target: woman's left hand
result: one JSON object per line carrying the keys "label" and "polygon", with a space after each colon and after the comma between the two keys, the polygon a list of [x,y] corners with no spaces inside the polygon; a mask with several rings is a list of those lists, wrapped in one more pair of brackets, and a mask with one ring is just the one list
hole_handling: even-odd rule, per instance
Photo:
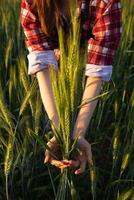
{"label": "woman's left hand", "polygon": [[75,172],[76,175],[78,175],[84,172],[86,168],[86,164],[88,163],[89,165],[93,165],[92,156],[91,146],[85,138],[81,136],[79,136],[77,142],[77,144],[79,151],[78,155],[76,157],[74,156],[73,160],[70,161],[71,166],[75,167],[79,167]]}

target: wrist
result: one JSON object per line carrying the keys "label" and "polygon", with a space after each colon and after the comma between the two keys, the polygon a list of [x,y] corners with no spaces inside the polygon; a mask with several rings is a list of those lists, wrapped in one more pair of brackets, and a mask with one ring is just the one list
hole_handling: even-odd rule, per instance
{"label": "wrist", "polygon": [[83,137],[85,137],[86,129],[83,124],[81,124],[77,123],[77,125],[76,123],[72,133],[72,136],[74,139],[82,136]]}
{"label": "wrist", "polygon": [[71,138],[73,140],[83,138],[85,137],[85,133],[84,132],[80,132],[78,133],[74,133]]}

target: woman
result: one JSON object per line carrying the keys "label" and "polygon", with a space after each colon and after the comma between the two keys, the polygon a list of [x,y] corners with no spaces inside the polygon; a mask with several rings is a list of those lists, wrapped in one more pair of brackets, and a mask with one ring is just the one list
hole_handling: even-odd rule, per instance
{"label": "woman", "polygon": [[[58,127],[59,121],[54,99],[48,65],[53,63],[55,70],[58,70],[58,65],[57,60],[59,59],[60,51],[58,48],[58,44],[57,27],[59,23],[62,26],[66,34],[68,34],[69,15],[67,3],[63,0],[22,0],[21,7],[21,22],[26,38],[26,46],[29,50],[28,59],[29,63],[28,70],[28,74],[37,77],[39,85],[41,96],[44,106],[49,118],[53,123],[55,127]],[[82,39],[88,39],[88,44],[87,61],[85,73],[87,78],[85,88],[83,95],[83,99],[92,98],[100,94],[103,83],[110,81],[112,73],[112,64],[116,50],[118,46],[122,31],[121,16],[121,9],[120,0],[78,0],[78,8],[76,14],[82,18]],[[66,167],[78,167],[74,174],[80,174],[85,171],[87,162],[93,165],[92,158],[91,145],[86,141],[85,136],[86,131],[89,124],[97,103],[97,100],[96,100],[81,108],[78,114],[73,133],[73,139],[78,138],[78,145],[81,153],[73,160],[62,160],[56,159],[50,155],[50,153],[46,150],[44,163],[49,162],[62,169]],[[57,157],[59,147],[54,137],[48,142],[48,144]]]}

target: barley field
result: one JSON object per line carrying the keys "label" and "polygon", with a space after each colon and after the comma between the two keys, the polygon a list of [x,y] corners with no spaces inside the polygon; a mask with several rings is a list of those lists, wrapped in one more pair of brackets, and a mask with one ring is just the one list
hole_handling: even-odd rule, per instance
{"label": "barley field", "polygon": [[[103,86],[103,94],[100,98],[88,129],[87,139],[92,145],[94,163],[94,167],[87,167],[86,172],[79,176],[74,175],[71,171],[66,171],[62,175],[58,169],[48,164],[44,166],[44,152],[47,142],[52,135],[51,124],[45,112],[40,95],[38,86],[37,79],[27,75],[27,50],[25,49],[24,38],[19,18],[20,14],[20,0],[0,0],[0,200],[134,200],[134,4],[133,0],[122,0],[122,8],[123,30],[119,48],[116,54],[113,73],[112,80]],[[65,107],[68,110],[64,110],[64,105],[58,98],[58,93],[56,93],[57,101],[57,105],[59,109],[59,114],[61,118],[61,125],[66,131],[67,137],[64,138],[63,145],[69,141],[68,134],[71,129],[73,121],[75,106],[79,104],[75,99],[71,99],[71,107]],[[61,82],[61,87],[66,88],[65,85],[70,85],[69,79],[67,82]],[[75,82],[70,91],[72,95],[77,84]],[[63,152],[68,153],[68,144]],[[64,94],[67,103],[69,98]],[[52,71],[52,73],[54,81],[56,78]],[[62,61],[64,67],[64,55]],[[60,92],[62,88],[55,90]],[[69,109],[71,114],[67,115]],[[52,87],[56,88],[55,83]],[[76,50],[74,46],[72,51]],[[79,73],[76,75],[81,77]],[[82,91],[82,85],[78,85],[80,86]],[[62,118],[65,113],[64,120]],[[70,78],[72,76],[70,71]]]}

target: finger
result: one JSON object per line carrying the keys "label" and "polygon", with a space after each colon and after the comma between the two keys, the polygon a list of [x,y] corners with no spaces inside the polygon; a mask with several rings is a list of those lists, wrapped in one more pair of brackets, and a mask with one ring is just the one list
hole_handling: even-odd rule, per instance
{"label": "finger", "polygon": [[83,161],[82,163],[81,161],[80,168],[75,171],[75,174],[78,175],[84,172],[86,167],[86,161]]}
{"label": "finger", "polygon": [[80,165],[80,161],[78,160],[70,160],[69,162],[71,167],[78,167]]}
{"label": "finger", "polygon": [[45,163],[46,163],[50,161],[51,157],[48,151],[46,149],[45,154],[44,164]]}
{"label": "finger", "polygon": [[63,162],[62,163],[66,165],[70,165],[70,161],[65,159],[61,161]]}
{"label": "finger", "polygon": [[60,161],[53,159],[50,161],[51,164],[57,167],[60,167],[62,165],[61,161]]}
{"label": "finger", "polygon": [[71,165],[68,165],[68,163],[65,164],[63,161],[55,160],[56,159],[51,159],[50,163],[55,166],[59,168],[65,168],[69,166]]}
{"label": "finger", "polygon": [[93,165],[92,155],[91,148],[88,148],[86,151],[87,160],[89,164]]}
{"label": "finger", "polygon": [[92,165],[93,165],[93,161],[91,157],[89,155],[87,158],[89,164]]}
{"label": "finger", "polygon": [[61,170],[61,174],[65,173],[64,172],[64,168],[60,168]]}
{"label": "finger", "polygon": [[56,55],[56,59],[57,61],[61,58],[60,57],[59,55]]}
{"label": "finger", "polygon": [[70,167],[69,161],[68,160],[64,160],[62,161],[63,165],[60,166],[61,173],[63,174],[64,173],[64,169],[68,167]]}
{"label": "finger", "polygon": [[49,155],[47,155],[44,160],[44,164],[47,164],[45,163],[49,162],[50,158]]}
{"label": "finger", "polygon": [[[74,165],[76,166],[76,162],[75,161],[72,163],[72,161],[71,162],[67,160],[67,161],[66,160],[63,160],[63,165],[62,166],[60,166],[60,169],[61,169],[61,173],[63,173],[65,168],[67,168],[67,167],[72,167],[73,166],[74,167]],[[75,164],[74,164],[75,163]]]}

